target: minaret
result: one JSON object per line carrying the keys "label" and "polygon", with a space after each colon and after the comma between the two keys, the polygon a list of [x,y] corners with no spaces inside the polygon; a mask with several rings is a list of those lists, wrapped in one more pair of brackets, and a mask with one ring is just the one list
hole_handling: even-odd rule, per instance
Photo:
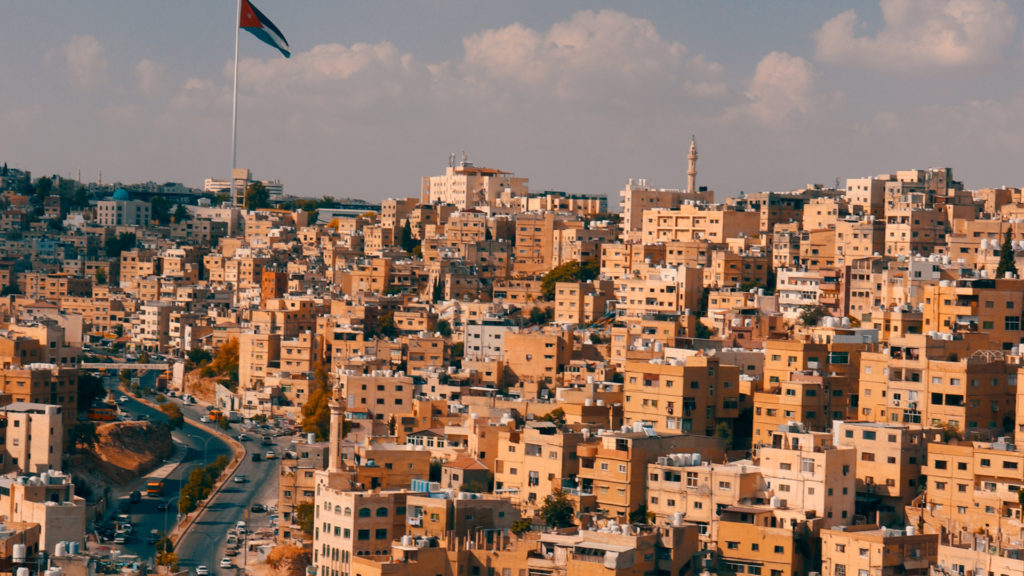
{"label": "minaret", "polygon": [[689,162],[688,177],[688,191],[692,193],[697,191],[696,182],[696,177],[697,173],[696,166],[696,162],[698,157],[697,148],[695,141],[695,137],[694,135],[690,148],[688,158]]}
{"label": "minaret", "polygon": [[328,471],[333,472],[337,472],[341,471],[342,465],[342,458],[341,449],[343,437],[344,406],[338,399],[334,398],[332,393],[332,398],[329,403],[330,411],[330,426],[329,439],[330,445],[329,464]]}

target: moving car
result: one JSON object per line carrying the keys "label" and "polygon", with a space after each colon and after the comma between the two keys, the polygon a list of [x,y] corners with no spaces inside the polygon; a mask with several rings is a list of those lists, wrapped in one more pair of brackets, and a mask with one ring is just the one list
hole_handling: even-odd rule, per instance
{"label": "moving car", "polygon": [[243,433],[238,435],[238,441],[248,441],[249,439],[249,437],[245,434]]}
{"label": "moving car", "polygon": [[140,501],[141,501],[142,495],[141,497],[141,492],[137,491],[133,491],[130,495],[130,500],[132,503],[136,503]]}
{"label": "moving car", "polygon": [[168,507],[168,505],[166,501],[162,501],[157,504],[157,510],[160,511],[166,511]]}
{"label": "moving car", "polygon": [[150,544],[155,544],[160,538],[158,530],[154,529],[150,532],[147,542]]}
{"label": "moving car", "polygon": [[257,503],[253,503],[250,508],[250,512],[255,513],[262,513],[266,512],[267,508],[263,504]]}
{"label": "moving car", "polygon": [[207,576],[209,575],[209,571],[207,567],[202,565],[198,566],[197,565],[196,572],[197,576]]}
{"label": "moving car", "polygon": [[116,544],[126,544],[128,537],[126,533],[122,532],[116,532],[114,536],[113,542]]}
{"label": "moving car", "polygon": [[224,557],[220,562],[220,567],[223,568],[231,568],[233,564],[231,559],[227,557]]}
{"label": "moving car", "polygon": [[254,462],[260,462],[261,460],[261,455],[258,453],[253,453],[250,459]]}
{"label": "moving car", "polygon": [[269,460],[271,459],[275,459],[276,455],[274,451],[268,451],[265,456],[265,458]]}
{"label": "moving car", "polygon": [[235,484],[236,483],[242,483],[246,482],[246,478],[245,475],[240,474],[235,476],[233,480]]}
{"label": "moving car", "polygon": [[206,416],[202,416],[200,420],[202,424],[203,423],[209,423],[210,421],[210,419]]}
{"label": "moving car", "polygon": [[129,401],[129,398],[125,395],[119,396],[118,403],[125,403]]}

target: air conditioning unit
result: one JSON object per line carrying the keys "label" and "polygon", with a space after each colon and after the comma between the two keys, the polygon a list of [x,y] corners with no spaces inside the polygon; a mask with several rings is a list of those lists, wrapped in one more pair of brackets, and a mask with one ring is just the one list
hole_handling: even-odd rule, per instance
{"label": "air conditioning unit", "polygon": [[893,405],[897,407],[901,406],[900,405],[900,400],[893,400]]}

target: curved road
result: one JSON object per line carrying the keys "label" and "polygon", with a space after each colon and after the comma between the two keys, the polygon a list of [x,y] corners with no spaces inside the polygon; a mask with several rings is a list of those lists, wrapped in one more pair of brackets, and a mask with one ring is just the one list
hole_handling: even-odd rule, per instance
{"label": "curved road", "polygon": [[[205,565],[214,573],[225,550],[227,530],[234,527],[239,520],[245,520],[245,512],[255,495],[259,494],[269,480],[277,478],[280,469],[279,460],[252,462],[249,455],[255,451],[263,454],[272,448],[280,458],[292,438],[284,437],[275,440],[275,446],[260,446],[257,439],[243,443],[247,451],[243,462],[235,473],[245,475],[247,482],[240,484],[229,481],[213,498],[200,518],[180,541],[176,549],[182,566],[193,572],[196,566]],[[125,553],[137,555],[142,559],[154,558],[154,547],[146,541],[152,529],[162,533],[174,527],[176,522],[177,500],[182,483],[193,468],[214,460],[222,454],[230,458],[235,454],[230,445],[209,431],[206,424],[194,425],[187,422],[183,428],[171,434],[178,448],[184,447],[186,451],[182,461],[166,479],[162,497],[154,498],[145,495],[145,481],[141,479],[123,488],[117,497],[126,496],[135,489],[143,493],[142,501],[134,505],[131,511],[133,534],[126,545],[115,545]],[[129,401],[121,405],[122,410],[131,416],[146,415],[153,421],[168,421],[165,414],[136,400],[129,395]],[[168,399],[178,404],[187,418],[197,421],[208,412],[203,405],[182,406],[180,399]],[[140,385],[145,388],[153,388],[158,372],[150,371],[140,376]],[[104,384],[120,398],[117,378],[105,378]],[[168,511],[157,511],[157,503],[162,500],[169,502]],[[235,437],[238,433],[237,424],[227,433]],[[233,570],[219,570],[224,573],[233,573]],[[265,518],[259,518],[261,524],[266,524]],[[258,514],[249,523],[256,522]]]}

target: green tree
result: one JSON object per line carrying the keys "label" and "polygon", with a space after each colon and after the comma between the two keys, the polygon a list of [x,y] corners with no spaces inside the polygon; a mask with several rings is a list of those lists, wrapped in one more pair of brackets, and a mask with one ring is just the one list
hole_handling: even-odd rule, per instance
{"label": "green tree", "polygon": [[582,264],[578,261],[573,261],[559,266],[553,269],[545,275],[542,281],[541,288],[542,293],[545,299],[549,301],[554,300],[555,290],[556,284],[560,282],[586,282],[597,278],[600,273],[600,265],[597,259],[592,259]]}
{"label": "green tree", "polygon": [[118,323],[120,324],[115,324],[113,328],[114,330],[114,334],[119,338],[123,336],[124,334],[124,328],[123,324]]}
{"label": "green tree", "polygon": [[444,301],[444,286],[442,283],[440,277],[434,281],[432,292],[432,300],[435,304]]}
{"label": "green tree", "polygon": [[396,436],[397,422],[396,416],[393,413],[388,420],[387,424],[390,436]]}
{"label": "green tree", "polygon": [[72,446],[91,448],[100,441],[95,424],[91,422],[78,422],[71,430]]}
{"label": "green tree", "polygon": [[432,482],[440,482],[442,475],[443,462],[437,458],[432,458],[429,465],[428,474],[428,480]]}
{"label": "green tree", "polygon": [[1005,232],[1002,244],[1000,250],[1000,258],[995,275],[998,278],[1004,278],[1006,271],[1018,275],[1018,270],[1015,264],[1014,253],[1012,245],[1012,237],[1011,230],[1009,227]]}
{"label": "green tree", "polygon": [[546,500],[540,509],[539,514],[541,518],[547,526],[556,529],[569,527],[574,525],[574,509],[572,503],[567,496],[562,490],[558,489],[553,492]]}
{"label": "green tree", "polygon": [[230,429],[230,424],[226,417],[222,417],[217,420],[217,424],[220,429],[226,431]]}
{"label": "green tree", "polygon": [[452,329],[450,323],[445,320],[438,320],[436,327],[436,331],[440,333],[444,337],[450,337],[452,333]]}
{"label": "green tree", "polygon": [[465,346],[463,342],[456,342],[451,345],[450,352],[450,365],[455,367],[460,370],[461,368],[465,352]]}
{"label": "green tree", "polygon": [[698,322],[696,325],[695,338],[704,339],[708,339],[712,338],[714,334],[713,330],[708,327],[702,323]]}
{"label": "green tree", "polygon": [[171,219],[171,202],[162,196],[157,196],[152,198],[150,202],[153,219],[157,221],[161,226],[165,226],[169,224]]}
{"label": "green tree", "polygon": [[630,512],[628,516],[629,522],[632,524],[647,524],[652,522],[655,516],[653,513],[649,513],[645,504],[641,504],[636,510]]}
{"label": "green tree", "polygon": [[531,308],[529,315],[529,325],[543,325],[551,322],[554,316],[554,310],[549,307],[542,309],[538,307]]}
{"label": "green tree", "polygon": [[106,270],[100,267],[97,267],[94,276],[96,284],[101,285],[105,285],[107,282],[107,276],[105,271]]}
{"label": "green tree", "polygon": [[517,536],[521,536],[526,533],[530,532],[532,529],[532,521],[527,518],[521,518],[521,519],[514,521],[511,527],[511,532]]}
{"label": "green tree", "polygon": [[413,237],[412,232],[411,224],[409,219],[406,220],[401,232],[400,244],[403,250],[409,253],[411,253],[416,246],[421,243]]}
{"label": "green tree", "polygon": [[137,363],[142,364],[146,364],[150,363],[150,356],[147,351],[146,353],[145,350],[139,357],[137,361]]}
{"label": "green tree", "polygon": [[101,378],[92,374],[86,373],[80,375],[78,379],[77,408],[79,412],[86,412],[93,404],[97,400],[101,399],[106,396],[107,392],[104,386]]}
{"label": "green tree", "polygon": [[731,426],[726,422],[721,422],[716,426],[713,437],[725,439],[725,447],[727,451],[732,448],[733,436],[733,432]]}
{"label": "green tree", "polygon": [[0,295],[4,296],[17,295],[21,295],[22,293],[19,287],[15,284],[11,284],[3,287],[2,291],[0,291]]}
{"label": "green tree", "polygon": [[296,505],[294,514],[296,523],[299,525],[302,532],[309,534],[313,534],[314,514],[314,503],[306,501]]}
{"label": "green tree", "polygon": [[84,208],[89,206],[89,196],[88,189],[84,186],[79,186],[72,197],[71,202],[71,206],[78,208]]}
{"label": "green tree", "polygon": [[824,317],[828,315],[827,311],[822,305],[804,305],[799,315],[799,319],[804,326],[816,326]]}
{"label": "green tree", "polygon": [[380,334],[388,338],[395,338],[398,334],[398,329],[394,317],[394,313],[389,311],[378,318],[378,329]]}
{"label": "green tree", "polygon": [[244,205],[247,210],[256,210],[270,208],[270,201],[269,193],[262,182],[254,182],[246,189],[244,197]]}
{"label": "green tree", "polygon": [[131,371],[127,369],[122,369],[119,374],[119,379],[122,384],[127,385],[131,383]]}
{"label": "green tree", "polygon": [[546,422],[550,422],[559,427],[563,426],[566,422],[564,409],[557,408],[556,409],[537,418],[537,421]]}
{"label": "green tree", "polygon": [[174,222],[178,223],[193,219],[192,218],[190,213],[184,204],[178,204],[173,214]]}
{"label": "green tree", "polygon": [[186,353],[186,362],[193,368],[198,367],[212,360],[212,356],[209,351],[202,348],[193,348]]}
{"label": "green tree", "polygon": [[107,257],[112,258],[120,258],[122,252],[131,250],[135,248],[137,243],[137,238],[135,233],[121,233],[117,236],[108,238],[105,243],[104,247]]}
{"label": "green tree", "polygon": [[36,182],[35,191],[31,200],[31,201],[34,206],[41,207],[44,205],[45,200],[50,194],[52,190],[52,180],[48,177],[40,177]]}

